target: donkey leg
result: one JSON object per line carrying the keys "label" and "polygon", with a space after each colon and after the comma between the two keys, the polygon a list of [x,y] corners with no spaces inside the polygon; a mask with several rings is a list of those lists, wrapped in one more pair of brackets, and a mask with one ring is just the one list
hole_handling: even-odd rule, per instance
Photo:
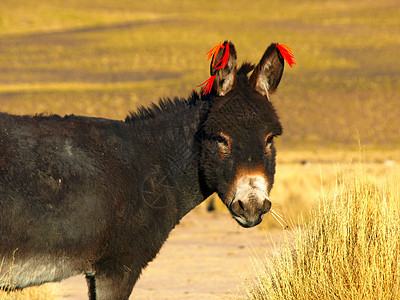
{"label": "donkey leg", "polygon": [[96,300],[96,290],[95,279],[94,275],[91,275],[87,274],[86,277],[86,279],[88,287],[88,292],[89,300]]}
{"label": "donkey leg", "polygon": [[[131,293],[134,285],[140,274],[135,274],[132,272],[120,271],[122,272],[97,272],[93,279],[95,286],[95,290],[91,292],[89,286],[89,292],[90,294],[89,299],[102,300],[128,300]],[[91,298],[93,294],[95,298]]]}

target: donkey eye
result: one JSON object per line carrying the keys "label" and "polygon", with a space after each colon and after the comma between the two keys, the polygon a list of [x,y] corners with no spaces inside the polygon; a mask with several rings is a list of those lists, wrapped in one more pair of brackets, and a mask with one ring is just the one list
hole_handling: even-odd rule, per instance
{"label": "donkey eye", "polygon": [[212,136],[212,139],[218,143],[218,144],[222,144],[224,146],[228,146],[228,142],[226,138],[222,137],[221,135],[216,134]]}
{"label": "donkey eye", "polygon": [[223,159],[230,156],[231,141],[231,137],[230,136],[223,133],[219,133],[221,134],[215,134],[211,136],[212,140],[214,140],[216,143],[218,147],[218,149],[219,155],[218,153],[219,158]]}
{"label": "donkey eye", "polygon": [[265,142],[266,148],[270,148],[274,137],[271,133],[271,135],[268,135],[265,140]]}

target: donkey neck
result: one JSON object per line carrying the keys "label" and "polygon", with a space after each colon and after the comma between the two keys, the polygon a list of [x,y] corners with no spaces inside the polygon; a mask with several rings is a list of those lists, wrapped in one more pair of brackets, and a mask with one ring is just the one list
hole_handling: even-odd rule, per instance
{"label": "donkey neck", "polygon": [[157,184],[162,185],[165,193],[169,195],[167,201],[171,204],[176,207],[178,214],[178,221],[193,208],[199,204],[212,193],[204,187],[199,170],[200,142],[197,137],[197,133],[208,111],[210,102],[199,100],[195,104],[183,103],[166,112],[153,116],[149,119],[143,120],[134,126],[136,135],[140,137],[141,149],[145,150],[150,164],[151,172],[157,173],[157,180],[162,182]]}

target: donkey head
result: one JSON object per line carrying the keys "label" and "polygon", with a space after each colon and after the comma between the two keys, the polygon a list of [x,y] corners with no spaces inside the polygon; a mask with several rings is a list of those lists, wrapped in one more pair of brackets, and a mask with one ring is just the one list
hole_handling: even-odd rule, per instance
{"label": "donkey head", "polygon": [[[276,151],[274,147],[273,138],[282,133],[282,128],[277,115],[269,99],[269,95],[275,91],[280,81],[283,72],[284,62],[276,44],[271,44],[267,49],[258,65],[244,64],[237,72],[236,59],[236,52],[233,44],[229,42],[229,57],[225,68],[217,69],[211,64],[211,75],[215,76],[213,87],[210,96],[210,109],[202,129],[202,151],[200,163],[205,183],[211,191],[216,191],[238,223],[244,227],[251,227],[261,223],[263,214],[269,211],[271,207],[269,196],[274,180]],[[216,56],[216,61],[220,61],[226,49],[220,49]],[[253,70],[250,79],[246,74]]]}

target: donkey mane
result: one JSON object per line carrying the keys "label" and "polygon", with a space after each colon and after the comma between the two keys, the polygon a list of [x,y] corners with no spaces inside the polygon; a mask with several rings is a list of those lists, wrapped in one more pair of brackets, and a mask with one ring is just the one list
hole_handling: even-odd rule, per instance
{"label": "donkey mane", "polygon": [[[195,91],[192,92],[188,99],[175,97],[174,99],[168,98],[163,98],[159,99],[158,103],[151,103],[149,107],[141,106],[134,112],[130,112],[126,118],[125,123],[132,125],[136,123],[150,119],[154,119],[160,116],[165,115],[169,113],[178,111],[187,107],[196,106],[199,101],[206,101],[210,99],[210,94],[202,95]],[[237,72],[238,77],[244,77],[247,79],[246,75],[254,69],[256,65],[246,62],[241,65],[241,66]]]}
{"label": "donkey mane", "polygon": [[242,75],[246,75],[253,70],[254,70],[255,66],[254,64],[247,62],[246,62],[242,64],[237,73],[238,76]]}
{"label": "donkey mane", "polygon": [[209,99],[209,96],[203,96],[193,90],[188,99],[175,97],[174,99],[168,98],[163,98],[159,99],[158,103],[153,103],[148,107],[142,106],[138,108],[136,112],[130,112],[126,118],[125,123],[133,125],[138,122],[156,118],[159,116],[165,115],[169,113],[178,111],[187,107],[196,106],[199,101],[204,101]]}

